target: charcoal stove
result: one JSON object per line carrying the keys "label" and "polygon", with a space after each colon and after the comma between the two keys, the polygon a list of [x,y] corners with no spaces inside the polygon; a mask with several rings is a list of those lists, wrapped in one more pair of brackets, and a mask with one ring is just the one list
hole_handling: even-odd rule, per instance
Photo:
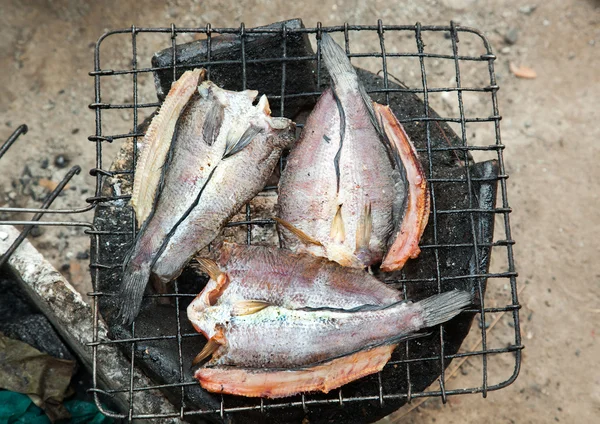
{"label": "charcoal stove", "polygon": [[[178,418],[197,422],[299,422],[306,416],[310,422],[340,421],[351,422],[373,422],[417,398],[438,397],[445,403],[448,396],[497,390],[512,384],[519,372],[522,346],[519,328],[519,307],[506,181],[497,97],[498,88],[494,71],[495,56],[487,39],[480,31],[451,23],[447,26],[401,25],[351,25],[305,28],[298,19],[259,28],[214,28],[209,24],[203,28],[132,28],[106,32],[95,45],[95,99],[90,105],[96,116],[96,133],[88,138],[96,147],[96,164],[89,172],[96,177],[96,192],[85,207],[71,210],[49,210],[49,202],[39,209],[0,208],[0,212],[34,213],[32,220],[5,221],[0,224],[25,225],[24,234],[35,220],[37,225],[84,225],[91,239],[92,300],[94,329],[92,336],[94,392],[96,402],[106,415],[130,420]],[[154,111],[161,102],[139,103],[138,76],[153,73],[159,100],[174,79],[190,67],[206,67],[212,80],[228,89],[260,88],[271,100],[273,114],[301,120],[330,79],[321,65],[320,38],[323,32],[342,37],[348,57],[381,71],[375,74],[359,68],[359,75],[373,99],[390,105],[416,145],[430,184],[432,205],[429,223],[421,244],[422,254],[399,273],[387,277],[386,282],[404,291],[406,298],[417,299],[453,288],[471,289],[476,293],[477,306],[422,339],[408,341],[397,348],[390,362],[381,373],[358,380],[328,394],[307,394],[278,400],[254,399],[210,394],[203,391],[193,379],[189,365],[205,340],[191,329],[183,311],[205,281],[189,271],[173,283],[171,293],[147,293],[139,320],[126,329],[111,320],[123,257],[135,235],[135,216],[127,203],[137,155],[137,143],[145,128],[138,116],[142,110]],[[97,379],[97,359],[105,345],[117,345],[130,357],[129,384],[105,390]],[[481,359],[480,383],[453,388],[447,387],[446,368],[453,359]],[[102,68],[101,48],[107,39],[127,40],[132,67],[125,69]],[[250,203],[228,227],[245,229],[242,242],[255,243],[257,229],[274,228],[274,220],[252,216],[256,209]],[[512,334],[509,346],[491,347],[487,341],[486,322],[501,312],[509,316]],[[150,34],[163,35],[168,48],[154,56],[152,67],[138,68],[137,46],[139,38]],[[161,389],[176,407],[178,412],[160,413],[144,410],[136,402],[136,393]],[[114,98],[106,79],[131,76],[133,103],[110,103],[102,99]],[[132,111],[130,134],[107,134],[108,110],[123,109]],[[433,86],[429,60],[445,61],[453,65],[453,85]],[[485,306],[488,278],[505,282],[510,297],[503,305]],[[458,116],[440,116],[430,106],[432,97],[441,93],[457,96]],[[397,80],[390,70],[391,61],[409,61],[420,83],[415,89]],[[463,101],[468,92],[488,97],[491,107],[487,116],[470,116]],[[512,369],[511,375],[496,383],[489,383],[488,359],[501,355]],[[36,221],[48,213],[75,214],[94,209],[94,222]],[[472,63],[484,65],[486,84],[464,85],[461,67]],[[123,140],[123,148],[111,168],[104,166],[103,144]],[[350,42],[353,36],[365,37],[376,36],[378,51],[354,51]],[[106,410],[101,403],[116,394],[128,394],[128,411]],[[467,128],[473,124],[489,127],[493,137],[482,142],[469,138]],[[432,34],[445,36],[448,51],[428,52],[425,40]],[[479,322],[478,342],[459,350],[475,316]],[[468,36],[482,51],[481,55],[459,54],[459,40]],[[142,368],[156,384],[142,384],[133,376],[136,365]],[[179,45],[176,38],[183,34],[199,35],[203,40]],[[99,333],[97,323],[103,318],[109,322],[110,338]],[[495,160],[474,162],[473,152],[492,154]],[[395,49],[390,40],[412,40],[412,47]],[[501,258],[499,270],[490,271],[490,255]],[[305,84],[292,77],[300,68]],[[277,190],[275,185],[265,187],[266,192]],[[316,42],[316,53],[312,49],[310,41]]]}

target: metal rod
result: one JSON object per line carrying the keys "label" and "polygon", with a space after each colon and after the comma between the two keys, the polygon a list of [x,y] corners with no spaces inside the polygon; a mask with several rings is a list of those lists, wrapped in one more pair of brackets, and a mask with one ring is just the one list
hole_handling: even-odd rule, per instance
{"label": "metal rod", "polygon": [[8,150],[19,137],[20,135],[28,133],[28,129],[27,125],[23,124],[22,124],[15,130],[3,144],[0,148],[0,160]]}
{"label": "metal rod", "polygon": [[[59,195],[67,184],[75,174],[78,174],[82,169],[78,166],[73,166],[53,191],[48,196],[42,205],[40,209],[48,209],[50,206]],[[0,258],[0,268],[6,263],[14,252],[28,235],[34,226],[34,225],[29,224],[26,225],[10,247]],[[38,222],[42,217],[45,212],[39,212],[32,217],[30,222]]]}

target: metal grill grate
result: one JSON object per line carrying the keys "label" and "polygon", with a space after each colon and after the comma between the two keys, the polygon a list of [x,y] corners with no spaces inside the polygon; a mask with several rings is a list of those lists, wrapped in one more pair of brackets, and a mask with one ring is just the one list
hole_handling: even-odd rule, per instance
{"label": "metal grill grate", "polygon": [[[129,393],[129,410],[126,416],[103,408],[106,415],[128,419],[164,418],[211,414],[221,416],[251,410],[262,411],[302,407],[307,412],[313,405],[336,404],[340,407],[353,402],[378,402],[382,405],[388,400],[438,396],[445,402],[448,395],[480,392],[485,397],[488,391],[500,389],[512,383],[518,375],[522,348],[519,327],[519,308],[509,215],[511,211],[507,200],[506,173],[504,167],[497,96],[498,87],[494,71],[495,57],[487,40],[479,30],[459,26],[452,22],[449,26],[384,25],[380,19],[376,25],[365,26],[347,25],[324,28],[319,22],[315,28],[248,29],[243,24],[238,28],[212,28],[210,24],[203,28],[138,28],[110,31],[101,36],[96,44],[94,62],[95,98],[89,107],[95,111],[96,133],[88,138],[96,147],[96,163],[89,173],[97,178],[95,195],[86,201],[90,204],[79,209],[49,210],[51,200],[38,209],[0,208],[0,212],[37,214],[29,221],[5,221],[0,224],[25,225],[24,236],[32,222],[49,213],[74,214],[90,210],[117,200],[129,200],[129,195],[103,196],[102,190],[104,179],[116,174],[103,166],[103,143],[133,137],[135,169],[135,141],[144,134],[138,133],[138,114],[141,108],[156,108],[161,103],[138,103],[138,75],[171,68],[175,80],[176,74],[177,35],[182,34],[205,34],[209,50],[205,61],[196,65],[207,68],[209,79],[211,66],[227,63],[223,61],[211,61],[211,37],[215,34],[235,34],[241,41],[241,57],[235,63],[242,68],[242,87],[246,88],[246,67],[250,62],[282,67],[281,93],[269,98],[281,100],[279,114],[284,115],[286,101],[289,97],[314,96],[319,92],[286,94],[286,67],[304,61],[317,61],[317,87],[321,86],[320,36],[324,32],[343,33],[348,57],[377,61],[382,70],[383,88],[375,91],[383,94],[388,103],[393,92],[416,93],[424,102],[423,116],[399,120],[403,123],[418,122],[423,124],[428,146],[420,151],[429,157],[428,174],[432,197],[430,225],[433,229],[433,243],[421,246],[422,251],[433,250],[437,272],[426,280],[402,278],[393,283],[406,289],[410,284],[435,283],[441,292],[442,283],[459,278],[476,278],[481,306],[472,312],[478,314],[480,321],[480,348],[449,355],[444,352],[444,329],[439,329],[439,353],[423,358],[409,358],[410,342],[405,343],[406,359],[391,362],[388,366],[398,367],[406,375],[408,391],[385,390],[381,373],[376,386],[365,396],[344,396],[344,387],[325,396],[303,395],[281,401],[250,401],[228,405],[225,397],[221,397],[220,408],[199,410],[186,407],[184,396],[186,387],[197,384],[182,363],[182,339],[200,335],[181,332],[179,306],[180,298],[187,301],[196,294],[180,293],[176,280],[173,294],[152,296],[175,298],[177,333],[136,339],[133,325],[131,338],[112,340],[100,339],[98,335],[98,298],[113,294],[97,291],[90,293],[94,310],[93,359],[94,396],[100,409],[102,398],[118,391]],[[469,198],[469,208],[442,210],[436,204],[438,184],[450,182],[465,183],[471,194],[471,186],[476,179],[465,166],[465,178],[453,180],[435,177],[432,153],[443,150],[450,151],[468,163],[471,151],[493,152],[499,164],[499,206],[490,211],[478,209],[473,198]],[[474,213],[490,213],[499,218],[505,237],[485,246],[504,250],[506,264],[500,272],[477,271],[461,277],[444,275],[440,268],[439,249],[470,247],[479,264],[480,246],[476,233]],[[133,376],[136,342],[171,338],[177,341],[179,353],[178,383],[141,387],[136,386]],[[131,349],[131,365],[129,386],[107,392],[99,388],[96,373],[98,345],[119,343],[129,345]],[[166,68],[137,68],[137,39],[143,33],[158,33],[170,38],[173,54],[172,66]],[[178,413],[158,415],[135,409],[134,392],[164,388],[180,388],[181,406]],[[481,384],[457,389],[446,389],[445,366],[448,360],[462,357],[482,357]],[[131,42],[131,69],[102,69],[100,45],[109,37],[129,37]],[[250,34],[264,34],[269,33],[282,34],[281,56],[276,58],[246,59],[244,40]],[[469,217],[472,242],[465,244],[453,244],[439,237],[438,218],[445,214],[462,214]],[[390,78],[394,78],[388,71],[388,61],[392,58],[419,60],[415,72],[420,78],[421,88],[390,88]],[[491,349],[486,338],[486,322],[490,314],[506,312],[511,319],[514,332],[509,346]],[[133,87],[133,102],[126,104],[103,103],[102,87],[106,79],[118,75],[131,75]],[[439,390],[412,391],[411,369],[417,362],[439,362]],[[426,62],[429,58],[454,62],[455,86],[429,88]],[[129,232],[98,228],[87,222],[65,221],[39,221],[35,225],[83,226],[91,238],[93,250],[98,254],[103,237],[118,235],[134,237],[135,223]],[[103,112],[109,109],[129,109],[133,111],[131,134],[105,134]],[[483,282],[488,278],[503,279],[509,284],[510,302],[501,307],[485,307]],[[293,32],[306,33],[317,39],[317,55],[303,57],[287,57],[286,38]],[[460,126],[461,146],[433,147],[430,139],[432,127],[440,122],[449,122]],[[431,116],[429,106],[431,93],[457,93],[459,117]],[[489,93],[492,107],[491,116],[466,116],[463,98],[465,92]],[[511,376],[496,384],[488,384],[488,359],[489,355],[504,355],[515,365]],[[479,86],[462,86],[461,65],[466,62],[480,62],[488,66],[489,83]],[[468,145],[467,140],[467,126],[470,122],[493,126],[494,141],[486,145]],[[350,52],[350,34],[377,34],[380,48],[378,52]],[[386,52],[385,35],[397,34],[414,38],[416,52]],[[451,43],[451,51],[444,53],[427,52],[424,36],[428,33],[444,34]],[[486,52],[480,55],[459,55],[459,34],[473,34]],[[247,226],[247,244],[252,243],[252,226],[274,225],[271,220],[253,219],[250,205],[246,205],[244,221],[230,222],[229,226]],[[102,278],[102,272],[120,267],[120,263],[111,263],[110,259],[96,254],[90,268],[96,283]],[[58,193],[77,170],[73,170],[57,189]],[[0,157],[14,140],[12,136],[0,150]],[[119,173],[134,174],[133,169]],[[17,130],[14,139],[23,131]],[[265,187],[271,191],[277,187]]]}

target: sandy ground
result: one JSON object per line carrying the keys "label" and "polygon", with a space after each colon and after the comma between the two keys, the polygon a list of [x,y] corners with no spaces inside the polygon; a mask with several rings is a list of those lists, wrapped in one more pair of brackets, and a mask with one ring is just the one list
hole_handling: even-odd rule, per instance
{"label": "sandy ground", "polygon": [[[84,207],[86,197],[93,195],[94,179],[86,173],[95,161],[95,147],[86,137],[94,132],[94,114],[86,106],[93,101],[93,79],[86,74],[93,69],[93,45],[105,30],[138,26],[203,26],[209,21],[215,26],[259,25],[300,16],[307,26],[344,23],[375,24],[378,17],[388,24],[447,24],[450,19],[485,31],[497,54],[496,69],[500,89],[499,96],[508,183],[516,261],[519,278],[523,341],[525,345],[521,375],[514,384],[483,399],[480,395],[452,396],[446,406],[437,399],[430,400],[402,417],[388,420],[416,423],[445,422],[510,422],[514,423],[591,422],[600,415],[600,347],[596,330],[600,317],[600,268],[596,257],[600,249],[599,187],[600,121],[600,2],[591,0],[552,0],[536,4],[518,0],[449,0],[410,2],[331,0],[226,2],[152,1],[145,2],[52,0],[23,1],[0,0],[0,140],[6,139],[19,124],[27,123],[30,130],[0,162],[0,205],[35,206],[74,163],[85,169],[54,204],[60,208]],[[45,228],[31,240],[84,293],[90,290],[87,260],[88,240],[81,229]],[[447,383],[451,388],[480,384],[480,364],[468,360],[458,375]],[[131,131],[131,112],[109,111],[106,131],[115,134]],[[128,68],[130,59],[128,40],[105,47],[116,52],[102,67]],[[104,101],[132,102],[130,80],[116,79],[106,82],[106,92],[119,94]],[[167,46],[168,40],[157,36],[138,46],[139,66],[148,66],[151,53]],[[489,342],[508,343],[511,331],[505,318],[489,331]],[[534,68],[537,79],[516,79],[509,70],[509,62]],[[140,78],[140,101],[155,101],[151,79]],[[418,68],[396,68],[393,73],[417,87]],[[431,99],[435,108],[449,115],[457,108],[453,101],[441,97]],[[465,102],[479,117],[492,114],[480,101]],[[451,68],[439,67],[439,83],[446,84],[454,78]],[[510,376],[510,361],[492,365],[490,371]],[[117,143],[104,149],[105,163],[109,163],[119,147]],[[53,219],[91,220],[89,213],[69,217],[54,215]],[[474,77],[472,84],[484,84],[479,69],[465,75]],[[372,44],[369,40],[356,40],[356,49]],[[475,43],[461,42],[460,48],[475,49]],[[191,37],[180,36],[178,42],[190,41]],[[486,135],[471,129],[480,139]]]}

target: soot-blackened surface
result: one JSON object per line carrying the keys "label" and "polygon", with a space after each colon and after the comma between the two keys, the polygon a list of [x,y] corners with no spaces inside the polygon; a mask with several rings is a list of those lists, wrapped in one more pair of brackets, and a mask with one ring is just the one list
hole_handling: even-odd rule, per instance
{"label": "soot-blackened surface", "polygon": [[[462,182],[435,182],[437,210],[474,209],[491,210],[495,207],[497,163],[493,161],[468,165],[472,180],[472,192],[468,193],[464,162],[452,151],[435,151],[432,156],[433,174],[429,175],[429,159],[426,152],[419,155],[428,176],[435,178],[462,178]],[[474,247],[438,248],[437,261],[434,249],[424,249],[418,258],[407,263],[403,271],[406,279],[427,281],[407,284],[407,296],[412,299],[421,299],[438,292],[437,275],[447,277],[486,273],[489,266],[489,247],[478,249],[476,262]],[[372,422],[394,411],[406,402],[405,398],[385,400],[383,406],[377,401],[344,403],[343,408],[338,405],[310,406],[307,414],[299,407],[237,413],[225,415],[228,422],[245,423],[257,422],[296,423],[307,417],[311,423],[347,422],[352,423]],[[475,235],[478,244],[490,244],[493,235],[494,213],[477,213],[441,214],[437,215],[437,242],[441,244],[472,243]],[[136,362],[158,384],[179,383],[179,357],[177,340],[173,337],[167,340],[136,342]],[[146,299],[135,327],[135,337],[176,335],[176,310],[173,303],[164,304],[155,299]],[[132,210],[125,201],[116,201],[97,207],[94,224],[98,230],[126,232],[132,228]],[[185,309],[193,297],[180,297],[180,314],[184,381],[193,381],[191,361],[204,345],[204,337],[195,334],[185,315]],[[94,262],[120,264],[133,241],[129,235],[109,235],[100,237],[100,250],[96,252],[92,249]],[[456,353],[469,330],[473,315],[463,314],[444,325],[444,351],[446,355]],[[410,93],[390,93],[390,105],[399,120],[424,116],[424,105],[418,97]],[[424,390],[440,375],[441,365],[438,361],[411,362],[410,369],[412,393]],[[383,394],[408,393],[406,364],[386,367],[382,372]],[[221,396],[207,393],[197,385],[185,386],[185,409],[217,409],[220,405]],[[436,329],[431,335],[410,342],[410,359],[437,356],[440,350],[439,333]],[[342,387],[343,398],[379,395],[377,375],[372,375]],[[463,143],[445,123],[430,123],[431,148],[457,146]],[[113,322],[115,297],[101,296],[99,303],[100,311],[108,322],[114,338],[132,338],[131,331]],[[118,290],[122,275],[121,268],[100,269],[100,278],[94,282],[97,291],[112,293]],[[179,279],[179,292],[194,295],[201,290],[205,282],[192,272],[185,271]],[[410,122],[403,125],[418,150],[427,148],[425,122]],[[119,176],[106,179],[102,194],[109,196],[130,190],[131,180]],[[441,282],[441,291],[459,288],[477,292],[477,286],[486,284],[471,277]],[[128,139],[111,169],[123,170],[132,168],[132,142]],[[383,88],[383,79],[366,71],[358,70],[367,90]],[[258,400],[224,395],[225,408],[259,404]],[[238,89],[227,77],[220,81],[218,72],[212,72],[211,79],[225,89]],[[421,243],[427,245],[435,244],[431,217]],[[177,387],[163,390],[176,405],[180,405],[181,389]],[[248,88],[254,88],[263,83],[259,75],[248,74]],[[405,347],[401,344],[392,357],[393,362],[405,359]],[[337,391],[328,395],[310,394],[306,399],[337,398]],[[296,77],[301,80],[312,79],[313,74],[300,72]],[[124,352],[130,356],[131,344],[121,343]],[[384,95],[373,95],[374,100],[384,104]],[[390,82],[389,88],[402,88]],[[220,421],[218,416],[204,418]],[[438,116],[431,108],[429,116]],[[288,399],[297,402],[300,396]],[[382,276],[389,282],[391,275]],[[266,405],[279,401],[264,401]],[[295,110],[286,106],[286,112]],[[286,117],[295,118],[290,112]],[[235,57],[236,49],[230,54]],[[150,283],[148,292],[153,291]]]}
{"label": "soot-blackened surface", "polygon": [[[247,89],[257,90],[261,94],[266,94],[270,100],[270,105],[274,115],[279,116],[281,101],[272,97],[281,95],[283,67],[281,62],[253,63],[253,59],[275,59],[283,56],[283,35],[279,32],[259,34],[247,33],[244,37],[244,49],[247,62],[246,67]],[[313,64],[308,61],[295,61],[286,67],[285,90],[287,96],[308,92],[315,92],[316,88],[312,73]],[[177,46],[176,73],[178,79],[187,70],[207,62],[208,57],[207,40],[199,40]],[[240,62],[242,55],[242,47],[240,38],[236,33],[212,37],[210,53],[211,62],[228,61]],[[172,64],[173,60],[173,48],[168,48],[155,54],[152,59],[153,67],[168,67],[155,73],[155,83],[159,100],[163,101],[173,82]],[[210,66],[210,80],[220,81],[220,86],[232,90],[239,91],[243,89],[242,63],[230,63]],[[306,33],[291,32],[286,35],[285,50],[287,57],[306,57],[314,54]],[[315,101],[313,97],[288,97],[285,103],[286,115],[295,116],[302,107]],[[305,28],[300,19],[294,19],[258,28],[279,30],[284,26],[288,29]]]}

